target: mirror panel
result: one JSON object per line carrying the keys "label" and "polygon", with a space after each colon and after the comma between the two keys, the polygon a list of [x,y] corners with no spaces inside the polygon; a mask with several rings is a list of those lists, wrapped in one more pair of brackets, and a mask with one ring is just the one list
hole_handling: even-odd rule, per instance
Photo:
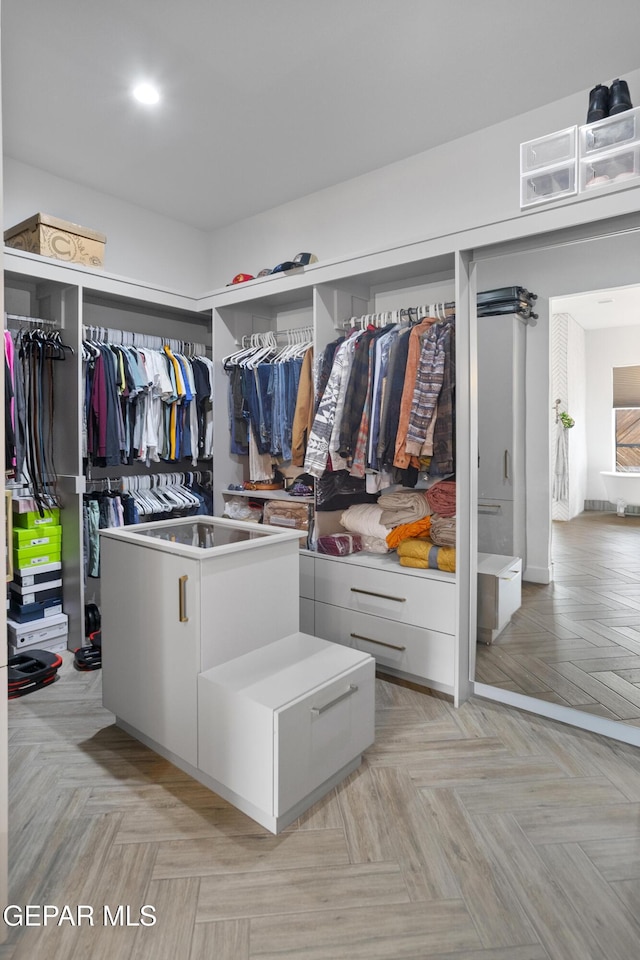
{"label": "mirror panel", "polygon": [[[477,319],[478,449],[478,636],[474,681],[491,688],[497,698],[528,698],[521,705],[546,713],[559,707],[558,718],[592,728],[593,717],[634,730],[640,727],[640,505],[640,474],[626,477],[625,516],[618,512],[617,498],[601,474],[615,471],[615,415],[612,408],[612,367],[640,364],[640,234],[635,226],[609,235],[561,242],[482,258],[482,251],[475,252],[478,290],[521,284],[538,295],[535,326],[497,316]],[[637,418],[632,413],[621,427],[620,442],[634,443]],[[521,563],[521,605],[513,614],[514,591],[519,579],[518,559]]]}

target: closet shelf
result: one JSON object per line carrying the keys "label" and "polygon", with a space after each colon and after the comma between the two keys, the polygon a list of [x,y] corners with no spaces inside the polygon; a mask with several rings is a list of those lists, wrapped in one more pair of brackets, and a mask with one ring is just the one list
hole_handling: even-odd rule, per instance
{"label": "closet shelf", "polygon": [[306,503],[314,503],[314,496],[293,496],[283,490],[234,490],[226,488],[222,490],[222,496],[233,496],[248,497],[256,499],[277,500]]}

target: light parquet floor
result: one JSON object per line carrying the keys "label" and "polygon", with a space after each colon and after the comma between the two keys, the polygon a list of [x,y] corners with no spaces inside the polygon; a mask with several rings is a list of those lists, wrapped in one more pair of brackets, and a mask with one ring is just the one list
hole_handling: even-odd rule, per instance
{"label": "light parquet floor", "polygon": [[[445,699],[377,679],[377,738],[358,771],[277,838],[119,730],[100,702],[100,673],[78,675],[67,662],[57,683],[10,705],[10,828],[11,902],[19,904],[91,905],[96,925],[17,929],[0,949],[0,960],[423,960],[635,960],[640,954],[640,750],[496,704],[474,699],[457,710]],[[155,927],[104,927],[101,922],[103,905],[130,905],[132,922],[143,904],[156,907]]]}
{"label": "light parquet floor", "polygon": [[547,585],[523,583],[522,607],[494,644],[477,646],[476,680],[633,725],[640,725],[640,516],[619,517],[614,513],[584,512],[570,522],[553,522],[553,543],[554,581]]}

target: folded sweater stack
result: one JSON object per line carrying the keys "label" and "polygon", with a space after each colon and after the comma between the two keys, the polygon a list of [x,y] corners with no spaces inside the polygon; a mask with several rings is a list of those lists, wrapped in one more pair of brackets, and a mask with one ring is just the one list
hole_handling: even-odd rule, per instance
{"label": "folded sweater stack", "polygon": [[421,569],[436,569],[447,572],[455,572],[456,564],[456,551],[454,547],[439,547],[427,539],[412,539],[403,541],[398,547],[398,553],[401,565]]}

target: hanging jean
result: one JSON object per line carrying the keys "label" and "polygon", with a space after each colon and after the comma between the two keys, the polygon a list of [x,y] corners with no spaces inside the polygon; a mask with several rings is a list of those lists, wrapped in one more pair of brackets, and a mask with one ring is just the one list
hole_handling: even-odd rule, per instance
{"label": "hanging jean", "polygon": [[100,563],[99,540],[98,532],[100,525],[100,507],[97,501],[90,499],[87,504],[89,547],[88,574],[91,577],[99,577],[100,573]]}

